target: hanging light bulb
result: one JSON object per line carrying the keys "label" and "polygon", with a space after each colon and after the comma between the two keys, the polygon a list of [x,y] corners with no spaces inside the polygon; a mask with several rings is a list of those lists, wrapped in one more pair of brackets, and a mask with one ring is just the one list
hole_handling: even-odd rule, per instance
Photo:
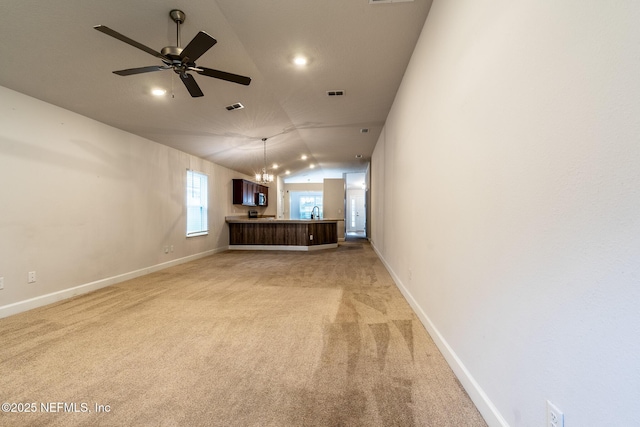
{"label": "hanging light bulb", "polygon": [[256,181],[263,184],[267,184],[274,181],[274,176],[268,173],[267,172],[267,163],[266,144],[267,138],[262,138],[263,143],[264,155],[264,165],[262,169],[261,173],[256,174]]}

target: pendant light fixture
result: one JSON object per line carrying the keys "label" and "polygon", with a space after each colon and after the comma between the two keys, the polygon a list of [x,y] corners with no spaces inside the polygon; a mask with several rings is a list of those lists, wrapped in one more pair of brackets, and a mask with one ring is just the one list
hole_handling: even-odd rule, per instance
{"label": "pendant light fixture", "polygon": [[266,144],[267,138],[262,138],[263,143],[264,155],[264,165],[262,169],[261,173],[256,174],[256,181],[259,183],[263,184],[267,184],[274,181],[274,177],[272,174],[268,174],[267,171],[267,163]]}

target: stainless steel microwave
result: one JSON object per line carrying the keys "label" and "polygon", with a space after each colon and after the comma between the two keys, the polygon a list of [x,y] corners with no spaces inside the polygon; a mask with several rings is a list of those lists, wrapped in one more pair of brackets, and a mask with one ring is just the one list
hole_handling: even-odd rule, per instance
{"label": "stainless steel microwave", "polygon": [[256,193],[256,204],[260,206],[266,206],[267,204],[267,198],[265,193]]}

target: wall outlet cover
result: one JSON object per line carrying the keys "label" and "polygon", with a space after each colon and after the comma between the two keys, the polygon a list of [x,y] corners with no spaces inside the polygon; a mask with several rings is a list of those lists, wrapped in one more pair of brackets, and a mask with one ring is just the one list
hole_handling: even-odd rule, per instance
{"label": "wall outlet cover", "polygon": [[549,401],[547,399],[547,427],[564,427],[564,415],[559,409],[559,408]]}

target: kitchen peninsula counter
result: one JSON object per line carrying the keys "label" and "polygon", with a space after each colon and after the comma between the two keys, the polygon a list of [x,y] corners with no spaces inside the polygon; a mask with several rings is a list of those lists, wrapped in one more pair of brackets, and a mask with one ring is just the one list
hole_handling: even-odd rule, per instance
{"label": "kitchen peninsula counter", "polygon": [[336,248],[338,244],[337,224],[338,220],[324,219],[291,220],[268,217],[249,218],[245,217],[232,216],[224,218],[229,225],[229,249],[242,250],[288,250],[307,251],[321,249]]}

